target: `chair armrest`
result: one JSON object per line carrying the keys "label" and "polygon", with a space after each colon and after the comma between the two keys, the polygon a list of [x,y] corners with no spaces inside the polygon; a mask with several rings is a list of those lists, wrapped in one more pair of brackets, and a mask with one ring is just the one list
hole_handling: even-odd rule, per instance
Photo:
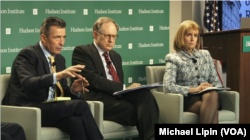
{"label": "chair armrest", "polygon": [[102,134],[103,134],[104,127],[103,120],[104,122],[103,118],[104,106],[103,102],[99,101],[92,101],[90,102],[94,103],[94,107],[95,117],[94,117],[98,127]]}
{"label": "chair armrest", "polygon": [[155,89],[152,89],[151,91],[155,98],[157,102],[159,108],[160,116],[159,123],[183,123],[183,95],[179,94],[172,93],[168,93],[160,92]]}
{"label": "chair armrest", "polygon": [[31,107],[27,107],[11,106],[1,105],[1,121],[4,122],[11,122],[20,124],[23,127],[25,134],[27,140],[40,140],[41,138],[41,111],[39,108]]}
{"label": "chair armrest", "polygon": [[94,105],[95,104],[91,101],[86,101],[88,104],[91,112],[94,118],[95,118]]}
{"label": "chair armrest", "polygon": [[222,105],[222,109],[225,110],[229,110],[233,112],[235,112],[236,116],[236,119],[239,119],[239,104],[240,102],[239,93],[235,91],[223,91],[219,92],[219,94],[221,99]]}

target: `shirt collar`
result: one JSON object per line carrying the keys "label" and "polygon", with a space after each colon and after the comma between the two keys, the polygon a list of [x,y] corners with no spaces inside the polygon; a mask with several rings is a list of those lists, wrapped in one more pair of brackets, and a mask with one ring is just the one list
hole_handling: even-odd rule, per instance
{"label": "shirt collar", "polygon": [[48,57],[51,56],[51,53],[46,50],[42,44],[40,40],[39,43],[39,44],[44,54],[47,59],[48,60],[49,60]]}
{"label": "shirt collar", "polygon": [[[97,49],[101,57],[102,55],[103,57],[103,53],[106,51],[104,51],[98,46],[97,45],[94,40],[94,43],[93,41],[94,45]],[[110,53],[108,52],[107,52],[108,54]]]}

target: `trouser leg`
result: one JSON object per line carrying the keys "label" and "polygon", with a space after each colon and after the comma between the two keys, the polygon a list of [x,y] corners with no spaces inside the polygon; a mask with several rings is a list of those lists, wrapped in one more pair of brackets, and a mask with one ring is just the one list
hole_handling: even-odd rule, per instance
{"label": "trouser leg", "polygon": [[[112,121],[118,123],[122,125],[131,126],[138,126],[138,120],[137,113],[135,105],[127,101],[123,100],[119,98],[118,99],[107,95],[108,96],[103,95],[106,96],[100,100],[104,105],[104,120]],[[139,131],[139,135],[141,135],[140,133]],[[94,99],[97,100],[99,99]]]}
{"label": "trouser leg", "polygon": [[4,132],[1,132],[1,140],[12,140],[11,136],[8,134]]}
{"label": "trouser leg", "polygon": [[137,114],[135,106],[133,104],[123,100],[118,100],[113,97],[109,97],[111,98],[106,98],[101,101],[104,103],[104,120],[108,120],[116,122],[122,125],[126,125],[133,126],[137,125]]}
{"label": "trouser leg", "polygon": [[145,140],[149,139],[155,132],[155,124],[158,123],[159,115],[159,111],[158,106],[155,99],[150,91],[151,90],[144,89],[142,90],[137,90],[130,93],[125,94],[120,97],[116,98],[109,96],[104,97],[101,101],[104,103],[104,120],[108,120],[116,122],[123,125],[135,126],[136,125],[137,126],[140,137],[140,139]]}
{"label": "trouser leg", "polygon": [[[16,123],[8,123],[2,122],[1,125],[1,132],[5,133],[3,135],[6,139],[7,140],[11,137],[11,139],[15,140],[19,139],[17,140],[26,140],[25,134],[23,129],[22,126]],[[10,136],[7,136],[8,135]]]}
{"label": "trouser leg", "polygon": [[[80,140],[84,140],[86,137],[91,140],[102,140],[103,138],[101,133],[93,117],[88,105],[86,101],[82,100],[72,100],[70,101],[64,101],[49,103],[43,103],[38,106],[41,109],[42,113],[42,126],[47,126],[54,127],[58,126],[63,130],[69,133],[69,135],[70,133],[72,138],[76,138]],[[76,132],[72,132],[75,130],[68,129],[71,127],[72,129],[75,125],[75,129],[79,128],[83,130],[85,134],[86,135],[80,134],[79,134],[77,129]],[[78,120],[80,119],[81,121]],[[63,123],[60,122],[62,121]],[[62,124],[57,124],[60,123]]]}
{"label": "trouser leg", "polygon": [[58,123],[55,124],[56,127],[64,131],[69,133],[70,137],[71,140],[75,140],[79,139],[84,140],[90,140],[87,136],[87,134],[84,126],[82,125],[78,125],[83,123],[80,117],[76,116],[72,116],[68,117],[62,120]]}
{"label": "trouser leg", "polygon": [[143,90],[136,90],[130,93],[125,94],[121,97],[122,99],[132,103],[135,105],[137,112],[139,132],[143,134],[142,139],[145,140],[149,139],[152,135],[155,135],[155,124],[159,123],[158,122],[159,116],[159,111],[157,103],[155,99],[150,90],[146,89],[141,89]]}

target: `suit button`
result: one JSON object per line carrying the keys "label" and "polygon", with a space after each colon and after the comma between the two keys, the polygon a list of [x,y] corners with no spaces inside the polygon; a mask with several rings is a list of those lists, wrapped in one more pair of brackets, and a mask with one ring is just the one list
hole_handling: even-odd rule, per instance
{"label": "suit button", "polygon": [[196,67],[195,70],[198,70],[198,67]]}
{"label": "suit button", "polygon": [[197,76],[197,80],[198,79],[201,77]]}

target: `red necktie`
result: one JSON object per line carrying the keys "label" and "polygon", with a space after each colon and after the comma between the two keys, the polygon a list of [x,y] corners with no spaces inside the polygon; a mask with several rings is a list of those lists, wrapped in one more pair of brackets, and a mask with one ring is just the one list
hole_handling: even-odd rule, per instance
{"label": "red necktie", "polygon": [[114,68],[111,62],[107,52],[104,52],[103,55],[104,56],[109,70],[114,80],[114,81],[119,82],[120,82],[120,80],[117,74],[117,73]]}

